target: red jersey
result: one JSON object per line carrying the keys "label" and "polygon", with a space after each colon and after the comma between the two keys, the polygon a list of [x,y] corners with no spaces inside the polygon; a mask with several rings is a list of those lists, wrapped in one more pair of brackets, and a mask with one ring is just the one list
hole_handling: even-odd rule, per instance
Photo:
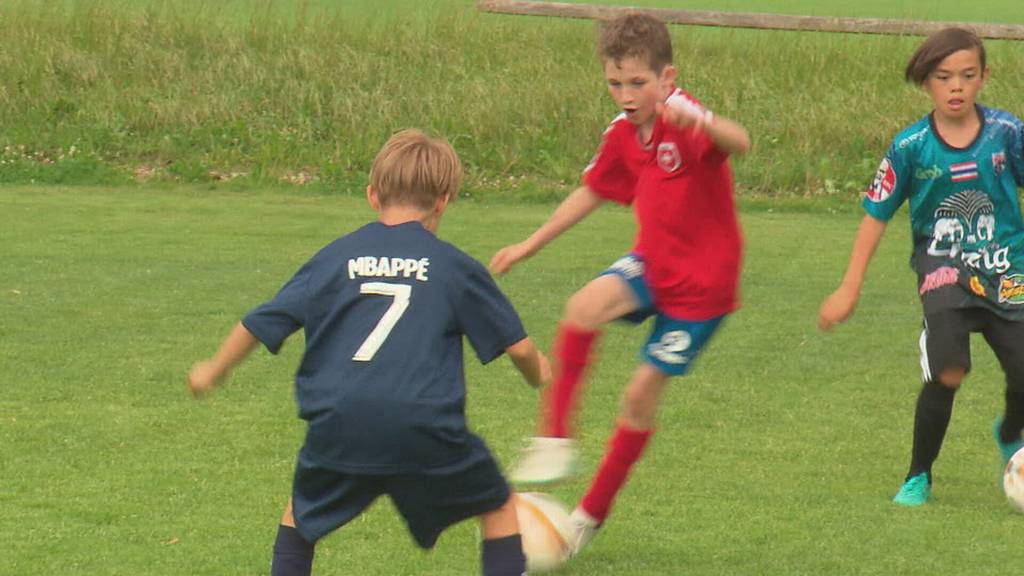
{"label": "red jersey", "polygon": [[[584,172],[583,183],[601,197],[623,204],[632,204],[638,224],[638,231],[633,251],[644,260],[646,281],[652,291],[655,304],[665,314],[680,319],[702,321],[728,313],[738,308],[738,285],[742,256],[742,240],[733,198],[733,180],[726,153],[718,149],[706,134],[665,124],[659,116],[649,143],[641,143],[634,125],[621,114],[609,126],[596,156]],[[701,107],[698,101],[678,87],[667,101],[668,105]]]}

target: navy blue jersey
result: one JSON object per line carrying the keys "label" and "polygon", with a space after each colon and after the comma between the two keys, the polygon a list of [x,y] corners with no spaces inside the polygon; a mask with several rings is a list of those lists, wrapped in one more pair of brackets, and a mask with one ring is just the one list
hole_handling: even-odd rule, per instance
{"label": "navy blue jersey", "polygon": [[305,264],[272,300],[252,310],[242,322],[272,353],[276,353],[286,338],[301,327],[305,329],[306,349],[295,378],[300,416],[309,422],[303,453],[320,465],[343,472],[375,474],[418,472],[472,464],[476,455],[489,457],[483,443],[466,429],[462,336],[466,336],[480,361],[487,363],[527,336],[518,316],[482,264],[437,237],[415,221],[391,227],[376,221],[332,242]]}

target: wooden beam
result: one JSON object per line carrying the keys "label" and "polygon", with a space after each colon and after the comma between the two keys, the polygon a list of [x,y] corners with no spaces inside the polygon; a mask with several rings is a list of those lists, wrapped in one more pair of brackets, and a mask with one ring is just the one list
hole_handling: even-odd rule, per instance
{"label": "wooden beam", "polygon": [[480,0],[477,8],[482,11],[497,13],[570,18],[609,19],[626,12],[643,12],[652,14],[667,23],[689,25],[782,30],[899,35],[926,35],[949,26],[959,26],[973,29],[980,37],[994,39],[1024,40],[1024,25],[897,20],[891,19],[828,17],[753,13],[701,11],[661,8],[645,8],[521,0]]}

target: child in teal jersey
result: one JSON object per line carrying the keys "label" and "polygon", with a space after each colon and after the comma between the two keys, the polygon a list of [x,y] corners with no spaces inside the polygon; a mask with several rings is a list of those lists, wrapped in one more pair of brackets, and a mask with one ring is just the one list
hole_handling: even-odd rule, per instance
{"label": "child in teal jersey", "polygon": [[955,394],[971,367],[969,335],[980,331],[997,357],[1006,376],[1005,414],[994,422],[993,434],[1004,461],[1024,445],[1021,435],[1024,424],[1024,226],[1017,190],[1024,182],[1024,123],[1010,113],[978,105],[975,101],[989,74],[982,42],[972,31],[949,27],[930,36],[911,57],[904,74],[931,96],[933,111],[898,134],[884,159],[864,200],[865,215],[858,231],[847,271],[839,288],[821,304],[818,326],[826,331],[853,314],[867,266],[890,218],[905,201],[909,202],[913,243],[911,264],[918,276],[918,290],[925,318],[920,347],[923,386],[917,402],[910,470],[893,502],[911,507],[926,503],[931,493],[933,463],[937,459],[950,418]]}

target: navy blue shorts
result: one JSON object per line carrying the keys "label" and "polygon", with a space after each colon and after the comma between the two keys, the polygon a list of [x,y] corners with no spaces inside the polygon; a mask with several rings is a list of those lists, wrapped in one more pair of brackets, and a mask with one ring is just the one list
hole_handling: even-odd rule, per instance
{"label": "navy blue shorts", "polygon": [[450,526],[463,520],[496,510],[508,501],[512,492],[492,457],[488,456],[460,469],[426,473],[386,475],[351,474],[328,469],[313,463],[300,452],[293,487],[293,514],[297,530],[307,541],[314,542],[348,523],[361,513],[379,496],[388,495],[404,520],[417,545],[426,549],[432,548],[443,531]]}
{"label": "navy blue shorts", "polygon": [[637,309],[623,316],[620,320],[636,324],[642,323],[652,315],[655,319],[654,325],[641,353],[641,360],[654,366],[663,373],[673,376],[685,375],[694,361],[719,327],[725,315],[702,321],[691,321],[666,315],[658,309],[654,303],[652,295],[643,275],[644,269],[643,260],[634,254],[628,254],[615,262],[600,275],[618,275],[629,287],[640,304]]}

